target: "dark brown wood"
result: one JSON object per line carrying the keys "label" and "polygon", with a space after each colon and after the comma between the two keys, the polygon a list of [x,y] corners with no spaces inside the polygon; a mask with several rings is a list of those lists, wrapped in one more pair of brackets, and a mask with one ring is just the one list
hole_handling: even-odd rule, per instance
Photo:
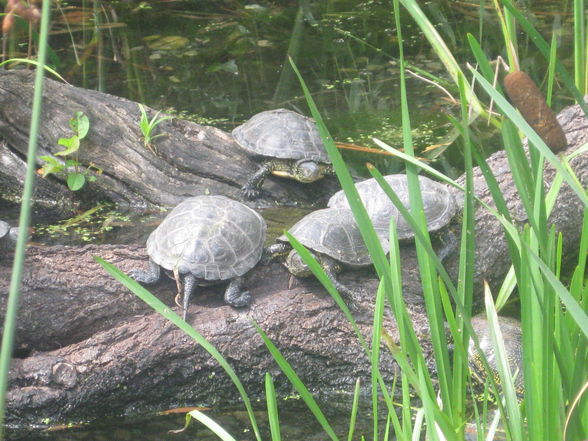
{"label": "dark brown wood", "polygon": [[[42,120],[39,139],[39,155],[52,154],[64,148],[56,144],[59,138],[73,136],[68,120],[78,111],[85,113],[90,120],[90,132],[82,141],[78,161],[85,167],[92,164],[102,170],[95,181],[77,193],[67,192],[63,179],[54,176],[48,181],[38,178],[39,202],[57,201],[63,205],[88,200],[110,200],[122,207],[142,208],[153,205],[170,207],[176,205],[187,197],[202,194],[221,194],[235,198],[239,198],[239,189],[258,166],[233,140],[230,134],[218,129],[175,118],[158,124],[155,134],[164,134],[152,143],[158,154],[144,147],[139,125],[140,113],[136,103],[104,93],[73,87],[47,78],[44,83]],[[23,159],[26,155],[33,89],[33,75],[28,71],[2,71],[0,73],[0,140],[0,158],[10,158],[10,162],[0,160],[0,183],[10,183],[10,189],[19,191],[24,175]],[[258,206],[286,205],[315,206],[323,204],[336,187],[336,179],[329,177],[316,184],[303,184],[287,179],[271,178],[264,184],[262,198],[252,203]],[[62,196],[54,199],[46,198],[47,193]],[[150,118],[156,112],[147,108]]]}
{"label": "dark brown wood", "polygon": [[[89,419],[112,414],[133,413],[204,402],[211,403],[233,401],[237,398],[236,389],[214,360],[192,341],[149,309],[103,273],[91,258],[97,254],[127,270],[147,264],[147,257],[142,246],[86,246],[79,248],[29,248],[21,311],[22,327],[19,331],[19,354],[26,357],[13,360],[8,420],[15,425],[39,424],[47,418],[55,422]],[[223,304],[221,286],[206,288],[191,301],[189,320],[231,363],[253,398],[262,395],[264,372],[272,372],[280,394],[290,394],[291,387],[272,360],[252,324],[253,319],[265,330],[310,389],[331,398],[340,392],[349,393],[357,377],[369,384],[369,365],[349,324],[316,280],[291,279],[282,266],[275,263],[254,269],[248,277],[248,286],[255,299],[250,308],[237,310]],[[476,296],[480,298],[482,281],[487,279],[494,288],[502,281],[510,264],[501,226],[491,214],[477,207]],[[550,220],[564,236],[567,257],[573,258],[579,238],[583,207],[571,189],[564,187]],[[431,355],[425,315],[419,302],[420,286],[412,246],[403,249],[404,294],[411,302],[411,313],[427,358]],[[369,340],[373,293],[378,282],[369,271],[353,271],[343,276],[346,283],[367,288],[368,294],[357,302],[356,314],[362,334]],[[525,221],[504,153],[500,152],[488,159],[516,221],[522,226]],[[588,141],[588,121],[575,105],[561,113],[558,118],[567,135],[570,153]],[[10,263],[8,256],[0,256],[0,300],[5,303]],[[174,282],[167,280],[154,287],[154,292],[169,305],[173,305]],[[572,166],[585,187],[588,183],[588,160],[585,154],[572,160]],[[475,174],[476,194],[490,204],[491,198],[478,169]],[[384,350],[382,370],[385,379],[392,380],[395,365]],[[123,114],[134,105],[112,97],[110,111]],[[138,146],[128,147],[150,167],[162,167]],[[458,255],[456,250],[443,261],[454,276]],[[387,316],[386,329],[394,339],[398,337],[393,320]],[[219,185],[235,191],[238,186],[219,181]],[[548,168],[545,180],[551,181],[554,172]],[[19,137],[15,134],[8,143],[13,146]],[[154,203],[140,195],[138,202]],[[169,158],[170,151],[162,148],[162,155]],[[61,121],[66,126],[70,111]],[[158,201],[173,204],[173,198]],[[218,167],[225,167],[224,157]],[[6,118],[5,108],[0,119]]]}

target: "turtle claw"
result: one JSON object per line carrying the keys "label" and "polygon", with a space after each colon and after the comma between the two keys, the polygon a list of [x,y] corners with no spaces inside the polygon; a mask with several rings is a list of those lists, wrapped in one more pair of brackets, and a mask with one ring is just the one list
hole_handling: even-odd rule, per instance
{"label": "turtle claw", "polygon": [[251,200],[258,198],[260,196],[261,192],[259,189],[247,187],[243,187],[241,190],[241,195],[244,199]]}

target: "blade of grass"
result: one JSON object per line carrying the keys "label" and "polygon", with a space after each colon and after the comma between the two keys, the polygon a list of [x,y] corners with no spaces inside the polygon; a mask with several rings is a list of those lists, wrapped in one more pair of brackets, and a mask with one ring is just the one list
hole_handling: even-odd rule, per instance
{"label": "blade of grass", "polygon": [[131,291],[148,305],[176,326],[193,339],[209,353],[219,364],[223,368],[238,390],[248,413],[252,427],[258,441],[261,441],[261,437],[254,414],[252,406],[244,387],[231,366],[217,349],[192,327],[178,316],[177,314],[141,285],[112,264],[97,256],[93,258],[102,266],[104,270]]}
{"label": "blade of grass", "polygon": [[316,402],[313,397],[304,384],[300,379],[292,367],[265,333],[258,324],[254,322],[254,325],[266,346],[283,373],[285,374],[305,403],[323,429],[333,441],[338,441],[338,438],[329,422]]}
{"label": "blade of grass", "polygon": [[299,71],[291,59],[289,60],[299,80],[313,117],[316,123],[325,148],[333,165],[342,188],[349,202],[350,207],[358,224],[363,239],[368,249],[377,273],[380,277],[385,274],[388,264],[384,250],[362,203],[346,165],[329,132]]}
{"label": "blade of grass", "polygon": [[204,425],[209,429],[223,441],[237,441],[217,423],[211,418],[206,415],[202,412],[198,410],[193,410],[189,412],[190,416],[197,420]]}
{"label": "blade of grass", "polygon": [[280,426],[277,403],[277,399],[274,386],[271,375],[268,373],[266,373],[265,378],[265,382],[266,400],[268,412],[268,419],[270,427],[271,437],[272,441],[281,441]]}
{"label": "blade of grass", "polygon": [[50,67],[40,62],[40,55],[38,60],[34,60],[21,58],[12,58],[0,63],[0,67],[6,64],[12,63],[16,64],[23,63],[32,65],[45,70],[53,75],[57,78],[64,82],[64,83],[69,84],[59,73]]}
{"label": "blade of grass", "polygon": [[535,261],[542,273],[562,302],[566,306],[566,310],[574,320],[586,338],[588,336],[588,315],[584,309],[557,278],[550,269],[536,253],[532,251],[528,245],[524,244],[528,251],[531,258]]}
{"label": "blade of grass", "polygon": [[379,432],[378,427],[379,423],[378,412],[378,379],[380,352],[380,341],[383,324],[384,304],[384,285],[380,283],[376,296],[373,325],[372,330],[372,339],[371,374],[372,398],[373,432],[373,437],[374,441],[377,441]]}
{"label": "blade of grass", "polygon": [[360,389],[360,381],[359,377],[356,381],[353,397],[353,399],[350,416],[350,420],[347,441],[352,441],[355,429],[359,405]]}
{"label": "blade of grass", "polygon": [[[461,71],[460,67],[447,46],[437,31],[435,27],[428,19],[418,4],[415,0],[401,0],[402,5],[406,8],[422,31],[425,36],[431,45],[433,49],[442,62],[456,84],[458,83],[458,75]],[[475,115],[482,113],[483,108],[473,93],[471,87],[469,87],[468,103],[470,102],[474,111]]]}
{"label": "blade of grass", "polygon": [[487,284],[485,284],[485,300],[486,312],[490,334],[494,351],[494,356],[496,360],[496,367],[500,377],[502,389],[506,400],[506,409],[509,415],[508,422],[508,429],[511,434],[513,441],[522,441],[523,437],[522,424],[521,416],[512,376],[508,363],[508,359],[502,334],[500,330],[491,292]]}
{"label": "blade of grass", "polygon": [[586,6],[584,0],[574,0],[574,64],[575,84],[581,93],[588,93],[586,81],[587,79],[586,64],[588,63],[586,55],[586,40],[587,36],[586,29]]}
{"label": "blade of grass", "polygon": [[4,439],[6,403],[6,396],[8,385],[9,368],[13,349],[20,294],[20,289],[23,273],[26,243],[28,238],[27,232],[30,223],[31,207],[31,199],[34,188],[36,165],[38,135],[41,118],[44,67],[47,58],[50,12],[51,2],[45,2],[42,6],[39,44],[38,63],[35,76],[35,84],[33,96],[27,155],[27,167],[21,203],[19,222],[20,233],[16,245],[8,298],[6,308],[2,339],[2,345],[0,349],[0,440]]}

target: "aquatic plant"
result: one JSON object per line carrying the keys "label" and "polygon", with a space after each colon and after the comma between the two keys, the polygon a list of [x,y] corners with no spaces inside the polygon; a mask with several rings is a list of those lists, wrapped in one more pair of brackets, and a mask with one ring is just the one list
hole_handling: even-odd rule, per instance
{"label": "aquatic plant", "polygon": [[156,154],[157,150],[153,144],[154,139],[165,135],[162,133],[158,134],[154,134],[154,129],[161,123],[166,120],[172,119],[172,116],[166,116],[159,118],[160,110],[150,119],[148,117],[145,108],[142,104],[138,104],[141,114],[139,124],[140,129],[144,139],[144,147],[148,149],[153,153]]}
{"label": "aquatic plant", "polygon": [[[73,131],[74,135],[68,138],[58,138],[58,144],[64,146],[64,149],[55,153],[55,155],[43,155],[38,158],[46,163],[39,169],[39,173],[44,177],[53,174],[65,174],[67,186],[71,191],[75,191],[79,190],[85,185],[86,181],[92,181],[96,180],[96,176],[89,173],[94,169],[98,174],[102,173],[100,169],[91,164],[84,169],[78,158],[78,154],[81,144],[82,139],[86,137],[90,127],[90,123],[88,118],[83,112],[77,111],[69,121],[70,127]],[[61,156],[64,160],[56,158]]]}

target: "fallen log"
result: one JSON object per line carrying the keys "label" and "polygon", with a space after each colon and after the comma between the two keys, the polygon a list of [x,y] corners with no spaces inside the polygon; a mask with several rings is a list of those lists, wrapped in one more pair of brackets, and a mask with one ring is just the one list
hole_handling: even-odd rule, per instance
{"label": "fallen log", "polygon": [[[101,255],[126,270],[146,264],[147,258],[142,247],[89,246],[80,248],[38,248],[29,250],[22,308],[23,323],[37,322],[36,331],[19,340],[22,356],[12,363],[8,421],[13,425],[40,424],[44,421],[61,422],[124,413],[133,413],[203,402],[211,403],[236,401],[237,394],[229,379],[205,351],[101,273],[91,260],[93,254]],[[290,362],[310,389],[330,397],[341,391],[351,391],[356,378],[369,379],[369,365],[348,323],[330,298],[315,280],[296,280],[290,287],[288,275],[279,264],[257,267],[247,279],[255,300],[249,309],[236,310],[222,303],[221,288],[207,288],[191,302],[189,319],[194,327],[226,356],[253,397],[261,396],[264,372],[272,372],[280,394],[290,394],[291,388],[272,360],[253,327],[252,320],[260,324]],[[479,206],[476,212],[476,296],[481,296],[481,283],[487,279],[494,287],[501,282],[510,265],[506,244],[499,222]],[[563,234],[566,256],[573,259],[581,231],[583,205],[565,184],[549,221]],[[504,152],[498,152],[488,160],[516,221],[523,226],[525,220]],[[573,106],[558,115],[568,139],[568,154],[588,141],[588,121],[577,107]],[[369,338],[372,297],[377,281],[365,270],[344,275],[345,283],[366,286],[370,294],[358,302],[356,311],[361,331]],[[412,246],[403,249],[403,277],[407,296],[417,300],[420,290]],[[427,358],[431,355],[425,315],[416,300],[410,310]],[[588,157],[581,154],[570,163],[584,186],[588,183]],[[176,289],[171,281],[163,281],[155,290],[170,306]],[[475,170],[476,195],[490,204],[491,198],[480,172]],[[384,379],[392,380],[395,368],[394,363],[386,353],[381,361]],[[455,277],[458,250],[454,250],[443,262]],[[9,261],[0,257],[0,272],[3,281],[9,273]],[[385,326],[394,339],[398,338],[393,319],[388,318]],[[57,345],[51,346],[51,340],[38,337],[46,327]],[[554,172],[547,166],[546,183],[552,182]],[[0,296],[5,303],[6,287],[0,283]],[[46,316],[56,314],[56,324],[51,325]]]}
{"label": "fallen log", "polygon": [[[173,207],[187,197],[202,194],[221,194],[238,199],[240,188],[259,166],[237,145],[229,134],[218,129],[175,118],[163,122],[157,126],[158,134],[165,135],[157,138],[152,149],[145,148],[139,125],[140,114],[137,103],[107,94],[70,86],[47,78],[44,83],[42,118],[39,137],[39,156],[53,154],[64,148],[57,143],[58,139],[73,135],[68,122],[75,112],[81,111],[89,117],[90,129],[78,152],[78,161],[83,169],[92,165],[92,170],[101,169],[101,174],[90,171],[97,179],[79,192],[67,191],[64,176],[52,176],[48,179],[37,178],[38,189],[35,200],[47,206],[52,201],[65,207],[88,200],[92,201],[111,200],[120,207],[143,208],[150,206]],[[0,75],[0,146],[0,183],[5,191],[19,192],[23,182],[33,90],[33,75],[28,71],[1,70]],[[336,179],[328,178],[315,185],[302,184],[288,179],[270,178],[264,186],[261,198],[254,203],[258,206],[293,205],[313,207],[323,205],[337,187]],[[147,109],[150,115],[155,114],[151,109]]]}

